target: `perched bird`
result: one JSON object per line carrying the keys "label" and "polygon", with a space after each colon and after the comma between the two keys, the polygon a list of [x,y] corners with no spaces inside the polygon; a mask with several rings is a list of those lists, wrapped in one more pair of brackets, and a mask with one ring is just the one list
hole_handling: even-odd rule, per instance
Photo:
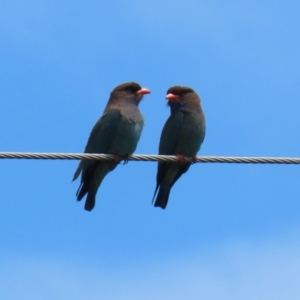
{"label": "perched bird", "polygon": [[81,174],[81,182],[76,194],[78,202],[87,194],[85,205],[86,210],[91,211],[95,205],[95,199],[97,191],[104,177],[111,171],[115,169],[121,159],[127,160],[135,150],[140,137],[144,122],[143,117],[139,110],[138,105],[145,94],[149,94],[150,90],[143,88],[138,84],[134,82],[128,82],[120,85],[113,89],[103,114],[102,116],[94,126],[91,132],[84,153],[102,153],[115,155],[115,160],[111,161],[100,161],[82,160],[79,165],[74,175],[73,182]]}
{"label": "perched bird", "polygon": [[183,174],[189,169],[191,162],[184,161],[184,156],[189,157],[195,157],[205,137],[205,118],[200,103],[201,100],[194,90],[188,87],[180,86],[175,86],[168,89],[166,97],[171,113],[163,128],[160,140],[159,149],[159,154],[164,155],[176,155],[180,158],[180,162],[176,163],[160,162],[159,161],[156,179],[157,183],[153,199],[153,201],[158,190],[158,193],[153,205],[156,207],[166,208],[171,188],[180,177]]}

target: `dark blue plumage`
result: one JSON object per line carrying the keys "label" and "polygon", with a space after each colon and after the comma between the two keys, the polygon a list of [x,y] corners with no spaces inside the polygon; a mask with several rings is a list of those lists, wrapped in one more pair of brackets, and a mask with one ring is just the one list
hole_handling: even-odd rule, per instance
{"label": "dark blue plumage", "polygon": [[[171,113],[163,128],[160,140],[159,149],[159,154],[164,155],[174,155],[190,157],[194,157],[199,150],[205,136],[205,118],[200,103],[200,98],[191,88],[180,86],[173,86],[167,92],[167,98]],[[163,208],[166,208],[171,188],[180,177],[183,174],[188,170],[191,164],[190,162],[181,162],[177,163],[159,162],[156,179],[157,183],[153,199],[153,201],[158,190],[157,196],[154,202],[154,206]]]}
{"label": "dark blue plumage", "polygon": [[140,137],[144,122],[143,116],[141,114],[138,105],[144,94],[150,93],[149,89],[142,88],[138,83],[130,82],[118,86],[112,91],[106,107],[102,116],[95,125],[91,132],[84,153],[99,153],[112,154],[116,156],[116,161],[98,161],[82,160],[79,165],[74,175],[73,180],[77,179],[81,172],[81,183],[76,194],[78,202],[87,194],[85,205],[85,209],[90,211],[94,208],[96,193],[104,177],[118,165],[118,158],[127,159],[135,150]]}

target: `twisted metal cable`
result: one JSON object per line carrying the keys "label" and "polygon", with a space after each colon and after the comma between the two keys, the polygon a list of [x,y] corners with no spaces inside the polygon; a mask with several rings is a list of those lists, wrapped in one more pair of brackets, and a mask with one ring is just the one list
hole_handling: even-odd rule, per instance
{"label": "twisted metal cable", "polygon": [[[47,159],[78,160],[84,159],[91,160],[114,160],[116,156],[108,154],[68,153],[42,153],[20,152],[0,152],[0,159]],[[189,157],[184,157],[187,162],[216,163],[234,163],[257,164],[300,164],[300,158],[278,157],[234,157],[212,156],[197,156],[194,160]],[[128,161],[149,161],[172,162],[177,162],[182,161],[177,156],[169,155],[152,155],[136,154],[129,157]]]}

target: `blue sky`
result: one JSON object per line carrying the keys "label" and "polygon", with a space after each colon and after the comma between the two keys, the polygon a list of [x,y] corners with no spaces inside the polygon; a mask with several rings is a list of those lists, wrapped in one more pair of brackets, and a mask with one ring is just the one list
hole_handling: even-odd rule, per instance
{"label": "blue sky", "polygon": [[[168,87],[178,84],[193,87],[201,97],[208,130],[199,155],[258,156],[300,156],[299,133],[300,5],[298,1],[199,1],[111,1],[103,4],[99,1],[4,1],[0,4],[0,86],[1,108],[0,129],[1,151],[58,152],[82,152],[92,127],[101,115],[111,90],[118,84],[129,81],[136,81],[153,92],[145,97],[140,106],[146,122],[136,153],[156,154],[162,127],[169,114],[164,98]],[[2,202],[0,216],[0,253],[1,299],[200,299],[300,299],[300,289],[298,279],[300,269],[299,166],[196,164],[177,182],[172,191],[166,211],[150,206],[155,184],[156,162],[133,162],[120,166],[106,177],[98,192],[96,207],[91,213],[84,211],[82,202],[76,203],[75,195],[79,182],[70,183],[78,161],[1,160]]]}

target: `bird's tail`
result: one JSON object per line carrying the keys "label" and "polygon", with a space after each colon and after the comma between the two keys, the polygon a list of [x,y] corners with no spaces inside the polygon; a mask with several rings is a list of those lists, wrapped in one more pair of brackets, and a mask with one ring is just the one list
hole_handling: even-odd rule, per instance
{"label": "bird's tail", "polygon": [[165,209],[167,205],[170,192],[171,188],[170,186],[160,186],[159,189],[158,194],[154,203],[154,206],[157,207],[162,207],[160,208]]}
{"label": "bird's tail", "polygon": [[[77,201],[80,201],[89,191],[91,183],[93,179],[97,164],[96,164],[92,166],[88,168],[87,168],[83,174],[81,182],[79,187],[76,193],[77,199]],[[77,171],[76,171],[75,175],[76,175]],[[73,177],[75,178],[75,176]],[[79,167],[78,168],[79,170]]]}
{"label": "bird's tail", "polygon": [[117,163],[114,161],[110,162],[105,162],[101,163],[99,162],[95,164],[89,168],[84,172],[81,184],[76,194],[78,201],[82,200],[85,195],[87,194],[85,205],[85,210],[90,211],[94,208],[95,204],[95,200],[97,192],[105,176],[117,166]]}
{"label": "bird's tail", "polygon": [[90,211],[94,208],[95,204],[96,194],[104,176],[103,176],[99,182],[98,181],[96,185],[93,185],[94,182],[86,181],[81,184],[76,194],[77,198],[78,201],[82,200],[83,197],[87,194],[87,195],[84,208],[86,209],[84,210]]}
{"label": "bird's tail", "polygon": [[80,201],[87,193],[87,196],[84,208],[89,211],[90,211],[94,208],[95,204],[95,199],[98,188],[97,187],[96,191],[89,188],[89,186],[90,182],[87,181],[82,183],[81,184],[76,194],[77,198],[77,201]]}
{"label": "bird's tail", "polygon": [[85,210],[90,211],[94,208],[95,204],[96,192],[92,191],[89,191],[87,196],[84,208]]}

